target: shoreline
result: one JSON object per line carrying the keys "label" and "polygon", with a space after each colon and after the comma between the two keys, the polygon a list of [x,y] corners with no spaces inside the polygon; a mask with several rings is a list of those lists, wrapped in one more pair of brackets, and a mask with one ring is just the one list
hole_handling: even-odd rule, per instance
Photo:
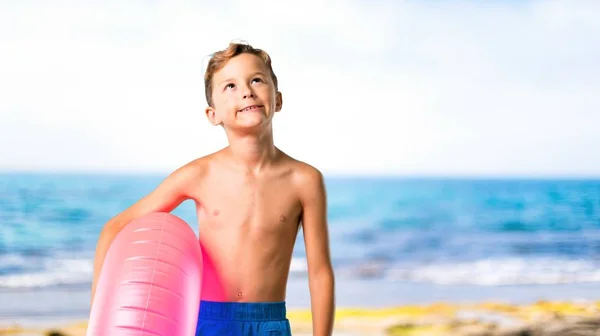
{"label": "shoreline", "polygon": [[[567,301],[571,302],[588,301],[600,301],[600,283],[578,283],[534,285],[488,286],[460,285],[439,285],[426,283],[400,282],[383,279],[340,279],[335,283],[336,306],[340,308],[360,307],[366,309],[377,309],[395,306],[418,305],[425,305],[443,302],[460,305],[491,301],[515,305],[526,305],[541,301]],[[85,318],[89,312],[90,286],[42,288],[12,291],[8,290],[0,290],[0,321],[28,318],[32,320],[44,319],[49,316],[55,316],[59,318],[70,318],[75,316]],[[311,306],[308,278],[295,278],[289,280],[287,286],[286,303],[289,310],[302,310]]]}
{"label": "shoreline", "polygon": [[[346,336],[355,335],[393,335],[400,336],[443,335],[467,335],[472,336],[483,335],[585,335],[581,331],[600,332],[600,300],[591,300],[587,302],[571,301],[539,301],[528,304],[509,304],[502,302],[489,300],[476,303],[456,303],[440,302],[428,304],[398,305],[376,308],[354,307],[340,307],[336,309],[336,319],[334,335]],[[12,323],[0,322],[0,336],[47,336],[53,332],[66,336],[84,336],[87,324],[87,318],[47,317],[42,320],[15,319]],[[309,308],[289,308],[288,315],[294,335],[309,335],[311,331],[311,313]]]}
{"label": "shoreline", "polygon": [[[439,285],[421,283],[395,282],[379,279],[346,279],[336,284],[336,313],[335,336],[387,335],[398,336],[444,336],[448,335],[465,336],[505,336],[528,335],[542,336],[597,335],[595,334],[571,333],[567,330],[591,330],[600,332],[600,283],[503,286]],[[0,336],[48,336],[53,329],[65,336],[84,336],[87,322],[90,292],[86,285],[73,288],[53,288],[19,291],[0,291]],[[287,298],[288,316],[295,336],[311,335],[310,293],[307,279],[301,278],[288,281]],[[559,333],[542,330],[547,327],[563,331]]]}

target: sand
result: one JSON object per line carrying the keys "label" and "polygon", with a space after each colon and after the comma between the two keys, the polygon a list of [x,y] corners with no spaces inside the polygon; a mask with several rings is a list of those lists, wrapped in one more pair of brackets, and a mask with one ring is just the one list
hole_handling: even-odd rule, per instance
{"label": "sand", "polygon": [[[438,303],[426,305],[409,305],[375,309],[355,308],[337,308],[336,313],[336,321],[334,335],[339,336],[385,335],[408,336],[421,336],[425,335],[438,336],[452,335],[465,336],[491,336],[495,335],[512,336],[524,335],[536,336],[557,335],[564,336],[600,336],[600,302],[539,301],[529,305],[513,305],[500,302],[485,302],[474,304],[460,304]],[[12,325],[0,326],[0,336],[60,336],[85,336],[86,321],[72,321],[42,326]],[[294,335],[311,335],[311,312],[306,309],[290,309],[288,314]]]}

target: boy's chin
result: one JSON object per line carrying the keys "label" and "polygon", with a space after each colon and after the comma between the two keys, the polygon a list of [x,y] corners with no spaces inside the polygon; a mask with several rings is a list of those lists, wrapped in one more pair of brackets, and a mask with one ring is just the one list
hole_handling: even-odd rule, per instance
{"label": "boy's chin", "polygon": [[231,124],[225,125],[227,130],[228,129],[235,132],[246,133],[260,133],[269,127],[269,123],[267,120],[264,119],[260,120],[252,120],[238,121]]}

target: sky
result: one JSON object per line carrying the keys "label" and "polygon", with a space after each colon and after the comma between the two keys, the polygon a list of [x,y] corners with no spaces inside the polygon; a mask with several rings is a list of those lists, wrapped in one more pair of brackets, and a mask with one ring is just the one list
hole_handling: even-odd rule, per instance
{"label": "sky", "polygon": [[0,171],[167,172],[227,145],[222,128],[211,126],[205,116],[203,73],[209,55],[238,38],[270,53],[283,97],[283,109],[274,119],[275,144],[285,152],[330,174],[392,174],[405,175],[600,176],[600,1],[374,1],[308,0],[301,2],[265,1],[51,1],[0,1]]}

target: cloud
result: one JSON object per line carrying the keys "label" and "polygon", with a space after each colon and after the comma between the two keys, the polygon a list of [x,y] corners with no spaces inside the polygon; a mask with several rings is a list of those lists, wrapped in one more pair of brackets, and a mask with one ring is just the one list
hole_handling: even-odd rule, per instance
{"label": "cloud", "polygon": [[[595,126],[600,124],[600,99],[596,97],[600,84],[600,25],[593,15],[600,6],[594,2],[388,2],[372,3],[339,1],[290,3],[263,0],[250,2],[232,1],[211,4],[202,2],[79,2],[29,5],[19,2],[3,2],[0,6],[0,43],[9,51],[0,53],[0,143],[12,143],[11,153],[18,153],[22,142],[14,142],[15,132],[35,143],[51,143],[62,134],[73,134],[72,139],[61,144],[71,156],[49,156],[44,167],[82,167],[103,169],[168,170],[227,144],[220,128],[210,127],[204,116],[203,65],[207,55],[224,47],[231,39],[243,39],[270,52],[284,95],[284,109],[275,119],[276,142],[284,151],[330,172],[350,173],[365,172],[431,174],[600,174],[600,159],[588,155],[600,138]],[[15,154],[0,156],[0,168],[41,167]],[[27,147],[30,154],[54,149]]]}

